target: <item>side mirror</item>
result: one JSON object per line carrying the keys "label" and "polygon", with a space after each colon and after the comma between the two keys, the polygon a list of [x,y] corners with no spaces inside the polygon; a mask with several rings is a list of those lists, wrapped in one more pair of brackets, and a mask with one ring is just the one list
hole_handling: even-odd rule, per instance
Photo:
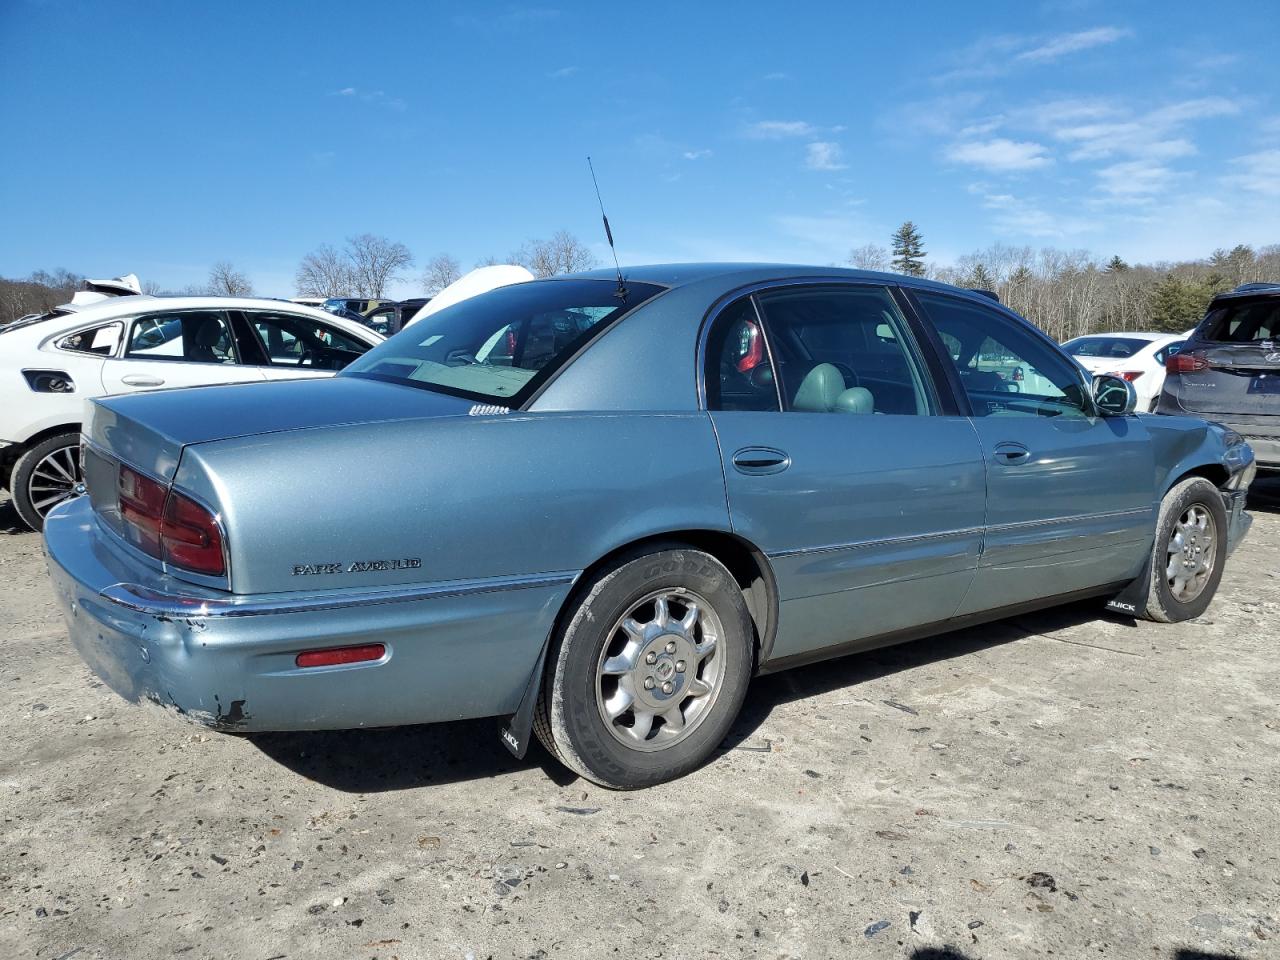
{"label": "side mirror", "polygon": [[1092,394],[1096,407],[1103,416],[1127,416],[1134,412],[1137,402],[1136,390],[1131,383],[1119,377],[1103,374],[1092,377]]}

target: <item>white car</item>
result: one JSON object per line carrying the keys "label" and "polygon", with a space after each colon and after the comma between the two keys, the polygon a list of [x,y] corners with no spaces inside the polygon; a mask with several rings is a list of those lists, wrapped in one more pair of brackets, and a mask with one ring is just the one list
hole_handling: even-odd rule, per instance
{"label": "white car", "polygon": [[1122,332],[1082,336],[1066,342],[1061,346],[1092,374],[1104,373],[1116,375],[1133,384],[1138,397],[1137,410],[1152,411],[1160,396],[1165,376],[1165,362],[1170,355],[1176,354],[1186,340],[1185,334],[1139,333]]}
{"label": "white car", "polygon": [[0,329],[0,488],[8,488],[20,519],[33,529],[40,529],[48,509],[77,493],[80,485],[79,442],[85,399],[149,389],[329,376],[385,338],[365,326],[316,309],[277,300],[199,296],[163,298],[137,295],[115,297],[88,304],[65,305],[37,318],[15,322]]}

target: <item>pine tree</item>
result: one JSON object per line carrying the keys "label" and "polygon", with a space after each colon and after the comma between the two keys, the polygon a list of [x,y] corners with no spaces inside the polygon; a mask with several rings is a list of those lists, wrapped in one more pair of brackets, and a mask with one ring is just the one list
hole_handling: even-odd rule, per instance
{"label": "pine tree", "polygon": [[1114,255],[1107,264],[1105,270],[1109,273],[1114,273],[1124,271],[1129,269],[1129,265],[1118,255]]}
{"label": "pine tree", "polygon": [[926,252],[923,248],[923,239],[912,221],[906,221],[892,235],[893,258],[892,264],[895,271],[911,276],[921,277],[925,275],[924,259]]}
{"label": "pine tree", "polygon": [[982,263],[977,263],[966,279],[966,285],[973,289],[986,290],[990,291],[995,289],[996,283],[994,279]]}

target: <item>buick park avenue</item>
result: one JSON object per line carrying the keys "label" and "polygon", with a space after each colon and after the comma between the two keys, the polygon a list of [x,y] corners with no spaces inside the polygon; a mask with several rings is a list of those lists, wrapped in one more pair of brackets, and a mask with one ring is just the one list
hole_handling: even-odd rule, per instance
{"label": "buick park avenue", "polygon": [[202,388],[96,399],[83,430],[85,495],[53,508],[44,526],[51,573],[78,652],[116,692],[226,731],[320,730],[504,716],[503,740],[520,755],[532,734],[576,773],[611,788],[635,788],[678,777],[704,762],[726,736],[755,676],[1085,597],[1152,621],[1183,621],[1204,612],[1250,519],[1243,505],[1255,468],[1251,447],[1233,431],[1198,418],[1135,414],[1133,386],[1119,377],[1089,376],[1048,337],[986,295],[916,279],[840,269],[710,264],[649,267],[514,284],[447,307],[368,351],[331,379]]}

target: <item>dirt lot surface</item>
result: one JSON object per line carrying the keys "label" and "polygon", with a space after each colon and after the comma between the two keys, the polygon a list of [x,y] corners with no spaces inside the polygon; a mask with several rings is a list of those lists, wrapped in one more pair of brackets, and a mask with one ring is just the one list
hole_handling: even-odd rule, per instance
{"label": "dirt lot surface", "polygon": [[[722,755],[683,781],[638,793],[611,793],[565,775],[537,748],[521,763],[501,749],[494,720],[384,731],[233,738],[124,703],[92,677],[70,648],[46,578],[39,536],[0,533],[0,818],[0,957],[88,958],[883,957],[943,958],[1280,956],[1280,513],[1276,487],[1256,504],[1252,535],[1231,560],[1217,599],[1200,621],[1170,627],[1109,617],[1091,602],[759,680]],[[11,506],[0,501],[0,528],[14,524]]]}

